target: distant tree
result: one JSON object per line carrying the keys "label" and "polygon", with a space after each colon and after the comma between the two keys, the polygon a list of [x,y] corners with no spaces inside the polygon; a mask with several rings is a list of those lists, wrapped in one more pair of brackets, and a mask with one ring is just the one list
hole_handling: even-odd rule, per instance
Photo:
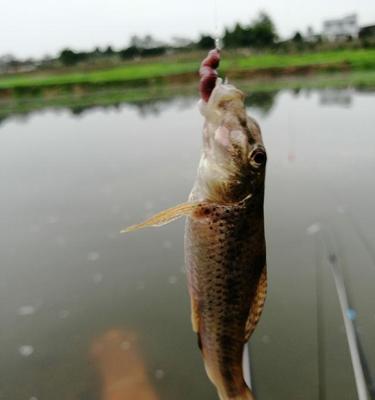
{"label": "distant tree", "polygon": [[261,13],[256,20],[252,22],[249,26],[245,27],[238,23],[237,23],[232,31],[227,29],[226,28],[224,35],[224,44],[228,47],[253,47],[258,48],[269,47],[275,44],[277,36],[274,23],[268,15],[264,13]]}
{"label": "distant tree", "polygon": [[359,32],[359,38],[361,42],[361,45],[365,48],[375,48],[375,25],[372,25],[361,28]]}
{"label": "distant tree", "polygon": [[92,55],[96,56],[100,56],[102,53],[101,49],[99,47],[95,47],[94,51],[91,53]]}
{"label": "distant tree", "polygon": [[142,39],[136,35],[132,35],[130,39],[130,43],[129,48],[132,47],[142,47]]}
{"label": "distant tree", "polygon": [[321,34],[317,34],[316,37],[316,43],[319,44],[323,43],[324,41],[323,36]]}
{"label": "distant tree", "polygon": [[273,107],[275,102],[275,98],[278,92],[279,91],[272,91],[268,92],[254,92],[248,95],[245,100],[245,104],[254,108],[258,109],[265,115],[269,113]]}
{"label": "distant tree", "polygon": [[250,46],[252,39],[252,31],[251,27],[242,27],[241,24],[237,23],[232,31],[226,29],[224,34],[224,38],[223,38],[225,46],[230,47],[246,47]]}
{"label": "distant tree", "polygon": [[114,54],[114,51],[112,47],[110,46],[109,46],[104,50],[104,54],[107,56],[110,56]]}
{"label": "distant tree", "polygon": [[362,39],[375,39],[375,25],[368,25],[370,26],[366,26],[360,29],[359,34],[359,38]]}
{"label": "distant tree", "polygon": [[136,35],[133,35],[130,40],[130,46],[124,49],[119,52],[120,57],[124,59],[130,59],[139,56],[145,57],[165,54],[167,50],[167,46],[163,42],[155,40],[152,36],[148,34],[143,37],[143,38]]}
{"label": "distant tree", "polygon": [[270,47],[275,44],[277,37],[275,26],[272,20],[267,14],[262,12],[258,17],[253,23],[251,27],[252,29],[253,41],[252,45],[255,47]]}
{"label": "distant tree", "polygon": [[148,49],[149,48],[161,47],[164,45],[163,42],[159,41],[155,39],[149,34],[148,34],[143,37],[143,38],[136,35],[133,35],[130,40],[130,47],[135,47]]}
{"label": "distant tree", "polygon": [[59,56],[59,60],[65,65],[68,66],[75,65],[79,60],[78,54],[69,49],[66,49],[62,50]]}
{"label": "distant tree", "polygon": [[162,55],[166,53],[167,49],[165,46],[159,46],[157,47],[147,48],[141,49],[141,55],[145,57]]}
{"label": "distant tree", "polygon": [[197,43],[198,48],[203,49],[211,49],[215,47],[215,41],[211,36],[207,35],[201,35],[201,36]]}
{"label": "distant tree", "polygon": [[297,44],[300,44],[304,42],[304,40],[302,35],[298,30],[294,35],[292,39],[293,42]]}
{"label": "distant tree", "polygon": [[67,49],[63,49],[65,50],[62,50],[58,58],[60,62],[62,62],[64,65],[69,66],[75,65],[80,62],[84,61],[90,58],[91,55],[96,53],[78,52],[74,52],[73,50]]}
{"label": "distant tree", "polygon": [[133,45],[129,47],[124,49],[119,52],[121,58],[124,59],[130,59],[140,55],[141,54],[141,50],[136,46]]}
{"label": "distant tree", "polygon": [[149,34],[145,36],[142,42],[142,46],[141,47],[145,48],[149,48],[156,47],[157,45],[151,35],[149,35]]}
{"label": "distant tree", "polygon": [[308,46],[308,42],[306,42],[304,38],[300,32],[298,30],[293,36],[291,40],[292,45],[293,43],[292,47],[298,50],[302,50]]}

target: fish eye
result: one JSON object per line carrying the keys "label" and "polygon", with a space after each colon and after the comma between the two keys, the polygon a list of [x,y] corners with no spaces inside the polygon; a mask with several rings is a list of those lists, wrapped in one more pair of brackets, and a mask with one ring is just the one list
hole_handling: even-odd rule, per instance
{"label": "fish eye", "polygon": [[265,165],[267,160],[267,156],[265,151],[263,149],[259,148],[257,148],[251,153],[249,158],[250,160],[250,164],[255,167],[258,168]]}

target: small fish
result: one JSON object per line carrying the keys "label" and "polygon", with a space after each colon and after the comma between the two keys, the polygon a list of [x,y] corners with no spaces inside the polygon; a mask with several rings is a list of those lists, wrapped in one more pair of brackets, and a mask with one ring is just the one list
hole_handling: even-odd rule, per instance
{"label": "small fish", "polygon": [[244,346],[256,327],[265,302],[267,287],[263,204],[264,200],[265,168],[267,158],[259,126],[256,121],[247,115],[244,103],[244,94],[234,86],[222,82],[216,71],[220,61],[220,51],[212,50],[201,64],[200,73],[200,110],[205,119],[203,131],[203,150],[198,169],[197,178],[187,202],[155,215],[143,223],[129,227],[126,232],[149,226],[161,226],[183,216],[187,216],[185,234],[185,256],[191,305],[191,316],[193,329],[196,333],[208,376],[216,388],[221,400],[249,400],[255,398],[243,379],[242,361]]}

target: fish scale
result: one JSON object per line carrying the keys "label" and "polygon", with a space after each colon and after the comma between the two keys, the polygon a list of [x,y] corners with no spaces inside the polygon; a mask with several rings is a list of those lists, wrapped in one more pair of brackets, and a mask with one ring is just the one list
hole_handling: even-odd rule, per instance
{"label": "fish scale", "polygon": [[206,366],[213,381],[223,380],[225,386],[224,390],[231,396],[238,395],[244,388],[242,369],[242,356],[248,318],[252,305],[257,312],[258,306],[255,294],[265,267],[265,248],[262,210],[257,210],[263,206],[262,198],[253,197],[249,199],[243,204],[231,209],[224,207],[220,208],[214,205],[214,210],[202,220],[188,217],[186,222],[185,243],[186,262],[189,282],[194,282],[191,295],[195,297],[198,304],[199,322],[199,335]]}
{"label": "fish scale", "polygon": [[124,231],[127,232],[150,226],[161,226],[180,217],[187,217],[185,232],[185,257],[191,305],[191,317],[193,330],[197,333],[199,347],[202,353],[207,374],[217,389],[220,400],[251,400],[255,398],[243,379],[242,360],[244,346],[258,323],[265,301],[267,288],[266,251],[263,210],[266,155],[259,126],[246,112],[243,93],[235,87],[221,81],[216,70],[220,60],[220,51],[212,50],[202,62],[200,70],[200,91],[201,95],[200,110],[205,119],[203,130],[203,149],[195,184],[187,202],[158,213],[143,223],[131,226]]}

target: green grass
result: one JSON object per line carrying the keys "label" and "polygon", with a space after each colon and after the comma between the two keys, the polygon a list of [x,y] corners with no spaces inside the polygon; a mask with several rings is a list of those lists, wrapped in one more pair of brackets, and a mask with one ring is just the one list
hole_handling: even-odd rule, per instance
{"label": "green grass", "polygon": [[197,69],[197,62],[175,63],[165,63],[158,62],[154,63],[147,63],[133,64],[104,70],[85,72],[79,72],[60,74],[38,74],[15,76],[7,78],[0,78],[0,89],[7,89],[16,87],[39,86],[55,86],[71,84],[97,84],[141,80],[151,80],[155,78],[183,74],[187,72],[191,72]]}
{"label": "green grass", "polygon": [[[21,74],[8,77],[0,75],[0,90],[14,89],[62,87],[80,85],[100,86],[131,83],[136,84],[162,82],[167,82],[174,77],[183,76],[191,80],[195,79],[200,60],[179,60],[175,57],[167,57],[162,61],[160,59],[134,62],[124,65],[103,70],[74,72],[68,71],[45,73]],[[339,66],[345,63],[349,69],[356,71],[361,70],[375,70],[375,49],[360,50],[341,50],[300,54],[259,54],[248,56],[230,55],[223,52],[223,59],[220,70],[222,74],[230,75],[232,70],[238,75],[252,71],[260,71],[270,69],[277,69],[282,73],[283,69],[310,66],[317,66],[332,67]]]}
{"label": "green grass", "polygon": [[244,58],[224,61],[225,68],[237,68],[242,70],[249,69],[282,68],[308,66],[331,65],[335,65],[343,63],[347,63],[353,69],[375,69],[375,50],[342,50],[340,51],[336,51],[298,54],[266,54],[258,56],[252,56]]}
{"label": "green grass", "polygon": [[[66,92],[57,96],[18,96],[0,100],[0,122],[13,115],[23,115],[46,108],[59,109],[69,109],[76,113],[90,107],[105,107],[123,103],[138,104],[160,100],[166,100],[178,96],[190,96],[198,99],[197,87],[196,83],[185,85],[158,85],[146,87],[123,89],[103,89],[78,95],[73,93]],[[273,92],[284,89],[294,90],[304,88],[316,89],[327,88],[345,88],[349,87],[367,90],[375,90],[375,70],[373,71],[359,71],[347,73],[322,74],[306,77],[284,77],[276,79],[264,79],[248,80],[235,82],[244,93]]]}

